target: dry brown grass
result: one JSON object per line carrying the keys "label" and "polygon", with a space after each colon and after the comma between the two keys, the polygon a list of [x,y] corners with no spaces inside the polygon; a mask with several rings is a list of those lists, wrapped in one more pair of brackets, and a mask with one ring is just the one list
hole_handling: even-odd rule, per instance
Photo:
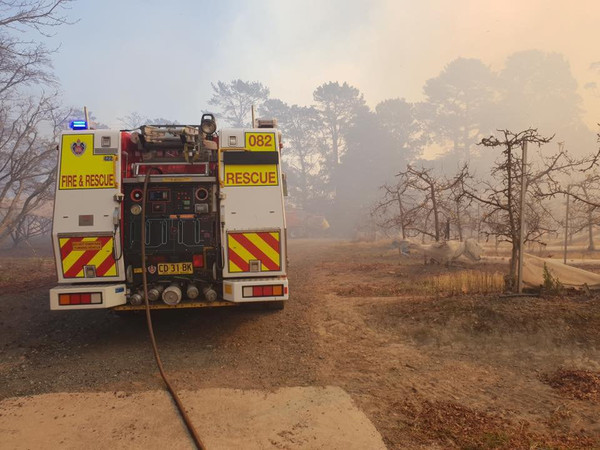
{"label": "dry brown grass", "polygon": [[503,291],[505,286],[504,277],[502,273],[498,272],[489,272],[474,270],[465,271],[442,274],[432,277],[428,280],[436,294],[441,295],[482,294],[499,293]]}
{"label": "dry brown grass", "polygon": [[504,292],[504,277],[502,273],[495,271],[463,270],[462,271],[433,274],[427,274],[411,279],[404,279],[392,282],[388,281],[376,281],[349,284],[341,286],[336,289],[337,295],[349,297],[357,296],[386,297],[408,295],[447,297],[468,294],[490,294]]}
{"label": "dry brown grass", "polygon": [[56,280],[56,272],[53,258],[47,257],[14,257],[0,256],[0,291],[4,293],[11,292],[21,292],[26,291],[33,286],[37,286],[50,284]]}

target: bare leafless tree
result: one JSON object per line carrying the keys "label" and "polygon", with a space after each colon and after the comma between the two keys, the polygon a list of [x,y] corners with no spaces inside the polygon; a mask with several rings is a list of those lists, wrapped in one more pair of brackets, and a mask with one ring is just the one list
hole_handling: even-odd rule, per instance
{"label": "bare leafless tree", "polygon": [[501,156],[491,170],[492,181],[483,182],[479,192],[472,188],[466,189],[466,194],[481,203],[485,210],[483,220],[487,226],[487,233],[511,244],[512,248],[508,282],[510,289],[515,286],[518,255],[520,248],[520,193],[521,185],[524,175],[527,187],[525,209],[525,242],[540,242],[543,237],[551,232],[555,232],[557,224],[543,199],[551,197],[558,192],[556,180],[566,173],[596,165],[597,155],[576,159],[572,158],[561,145],[558,152],[550,156],[539,155],[537,164],[528,164],[526,173],[522,174],[522,147],[524,143],[533,144],[539,147],[551,141],[553,137],[542,137],[536,129],[530,128],[516,133],[509,130],[498,130],[497,135],[482,139],[481,146],[501,149]]}
{"label": "bare leafless tree", "polygon": [[[557,194],[562,194],[569,195],[576,200],[588,205],[593,208],[600,208],[600,175],[596,171],[589,173],[590,169],[595,168],[600,158],[600,148],[597,153],[584,159],[584,165],[578,168],[579,172],[582,176],[578,181],[571,178],[565,180],[555,176],[551,175],[546,186],[546,190],[540,193],[545,196],[554,196]],[[597,141],[600,145],[600,132],[597,135]]]}
{"label": "bare leafless tree", "polygon": [[586,201],[575,205],[584,211],[582,211],[585,216],[584,225],[588,232],[588,250],[592,251],[596,250],[594,239],[593,230],[594,226],[600,223],[600,218],[597,213],[600,209],[600,205],[594,204],[595,199],[600,198],[600,177],[597,173],[586,176],[586,178],[573,187],[575,192],[580,189]]}
{"label": "bare leafless tree", "polygon": [[55,80],[51,70],[50,57],[53,50],[31,40],[21,39],[25,32],[34,30],[47,37],[54,27],[69,23],[63,13],[72,0],[0,0],[0,242],[10,236],[20,224],[25,223],[29,215],[44,202],[51,198],[51,188],[54,184],[56,161],[56,150],[55,137],[60,124],[66,120],[67,113],[59,108],[56,94],[47,94],[48,90],[54,90]]}
{"label": "bare leafless tree", "polygon": [[[0,242],[7,238],[24,218],[32,213],[45,202],[51,201],[56,169],[56,138],[62,124],[69,113],[59,108],[55,96],[34,99],[28,98],[13,106],[9,111],[0,110],[0,179]],[[44,128],[50,131],[41,132]]]}
{"label": "bare leafless tree", "polygon": [[465,185],[472,177],[469,172],[468,164],[464,164],[458,173],[452,179],[451,187],[447,196],[447,200],[444,204],[449,221],[454,225],[458,233],[459,240],[463,241],[465,237],[465,225],[472,221],[471,214],[472,216],[471,208],[474,202],[473,198],[466,193],[465,189]]}
{"label": "bare leafless tree", "polygon": [[371,215],[376,221],[377,225],[385,230],[395,229],[400,231],[401,236],[404,241],[408,236],[408,232],[415,223],[415,216],[412,210],[414,203],[414,199],[410,194],[406,175],[400,175],[396,184],[385,184],[380,188],[383,192],[383,196],[372,208]]}
{"label": "bare leafless tree", "polygon": [[[371,216],[375,218],[377,225],[385,230],[395,229],[399,231],[403,239],[417,235],[425,236],[440,241],[443,237],[448,238],[442,227],[453,223],[456,227],[462,240],[463,234],[464,217],[472,199],[464,193],[463,184],[470,176],[466,163],[451,179],[434,173],[433,169],[408,165],[405,170],[397,174],[397,180],[395,184],[387,184],[381,187],[383,194],[381,198],[372,208]],[[441,220],[445,217],[446,221]]]}
{"label": "bare leafless tree", "polygon": [[456,176],[449,179],[445,177],[436,175],[433,170],[422,167],[418,168],[408,165],[405,171],[399,173],[398,176],[406,178],[406,182],[409,187],[421,194],[419,203],[412,208],[412,213],[421,215],[423,219],[422,225],[430,224],[433,219],[433,229],[426,226],[422,228],[415,227],[422,234],[428,235],[438,241],[442,239],[442,215],[444,211],[448,211],[453,208],[447,205],[452,191],[457,188],[468,175],[468,166],[465,164]]}
{"label": "bare leafless tree", "polygon": [[67,19],[63,14],[64,10],[72,0],[0,0],[0,98],[4,99],[8,98],[21,86],[55,83],[54,77],[50,69],[50,55],[53,51],[42,44],[20,38],[25,31],[33,29],[45,36],[55,27],[68,23]]}
{"label": "bare leafless tree", "polygon": [[117,118],[125,128],[132,130],[136,129],[143,125],[150,123],[147,117],[138,112],[134,111],[129,114],[125,116]]}
{"label": "bare leafless tree", "polygon": [[30,215],[23,216],[11,233],[11,237],[13,242],[13,246],[17,246],[22,242],[28,241],[33,237],[45,235],[51,232],[52,224],[52,218],[42,216],[35,214],[28,214]]}
{"label": "bare leafless tree", "polygon": [[550,191],[553,195],[560,194],[564,194],[569,196],[572,201],[570,207],[569,220],[568,224],[563,223],[564,226],[568,226],[569,234],[571,237],[575,234],[587,229],[588,237],[588,250],[595,251],[596,249],[593,232],[594,226],[600,224],[600,184],[600,176],[595,170],[595,172],[583,174],[584,178],[568,183],[552,183],[550,188],[546,192]]}

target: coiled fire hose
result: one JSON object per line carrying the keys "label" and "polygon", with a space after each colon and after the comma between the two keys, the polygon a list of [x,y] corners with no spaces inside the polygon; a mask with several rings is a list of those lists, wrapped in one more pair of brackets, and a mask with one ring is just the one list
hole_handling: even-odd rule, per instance
{"label": "coiled fire hose", "polygon": [[148,290],[146,266],[146,228],[145,224],[146,220],[146,207],[147,189],[150,176],[152,169],[148,168],[145,178],[143,189],[141,220],[141,246],[142,272],[144,296],[147,325],[155,359],[158,369],[167,389],[176,405],[181,417],[185,424],[190,436],[199,450],[207,450],[198,434],[179,397],[172,386],[167,377],[159,354],[153,328],[148,297]]}

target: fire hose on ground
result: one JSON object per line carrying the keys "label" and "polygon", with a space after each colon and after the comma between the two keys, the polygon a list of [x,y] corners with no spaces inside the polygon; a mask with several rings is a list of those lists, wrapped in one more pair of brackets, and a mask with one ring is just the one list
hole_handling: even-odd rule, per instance
{"label": "fire hose on ground", "polygon": [[149,169],[146,174],[143,187],[142,207],[141,216],[141,247],[142,273],[144,297],[147,325],[155,359],[158,369],[167,389],[173,400],[184,423],[190,436],[198,449],[202,450],[206,449],[183,405],[179,397],[169,381],[165,372],[158,350],[152,323],[148,294],[148,288],[146,266],[146,229],[145,225],[146,213],[146,203],[148,183],[152,169]]}

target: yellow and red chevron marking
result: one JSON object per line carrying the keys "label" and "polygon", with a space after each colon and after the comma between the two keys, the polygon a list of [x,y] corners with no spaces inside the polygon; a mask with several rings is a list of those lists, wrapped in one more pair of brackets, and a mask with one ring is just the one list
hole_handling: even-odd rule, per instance
{"label": "yellow and red chevron marking", "polygon": [[250,261],[258,259],[261,263],[261,271],[281,271],[280,232],[244,232],[242,233],[228,233],[228,258],[229,264],[228,268],[230,273],[241,272],[249,272],[250,268]]}
{"label": "yellow and red chevron marking", "polygon": [[59,238],[60,251],[64,278],[80,278],[84,277],[84,266],[88,265],[92,265],[96,267],[96,277],[109,277],[118,275],[113,254],[113,236],[100,236],[98,237],[73,237]]}

